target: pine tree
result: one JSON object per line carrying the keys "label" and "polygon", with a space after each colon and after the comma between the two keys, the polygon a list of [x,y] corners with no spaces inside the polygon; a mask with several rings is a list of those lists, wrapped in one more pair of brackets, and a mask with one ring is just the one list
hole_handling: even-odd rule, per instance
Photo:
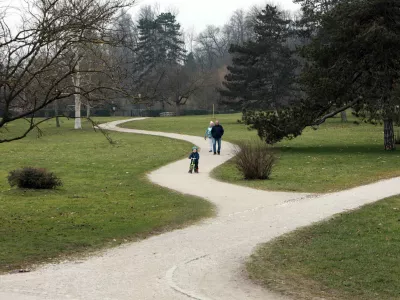
{"label": "pine tree", "polygon": [[139,66],[148,72],[142,79],[142,85],[140,91],[143,98],[150,102],[161,102],[164,108],[166,103],[175,103],[178,107],[185,104],[187,100],[187,96],[183,97],[182,93],[189,94],[186,91],[182,92],[182,86],[185,87],[187,81],[191,80],[184,75],[183,69],[186,59],[186,52],[180,26],[173,14],[169,13],[162,13],[156,17],[146,14],[139,22],[139,43],[138,52],[142,53]]}
{"label": "pine tree", "polygon": [[160,52],[159,37],[159,32],[158,26],[156,20],[146,17],[139,20],[138,28],[139,34],[137,51],[138,57],[139,68],[143,69],[147,69],[154,68],[159,61]]}
{"label": "pine tree", "polygon": [[186,52],[184,48],[184,43],[180,29],[180,25],[173,14],[169,13],[161,13],[157,18],[153,18],[146,16],[140,19],[138,27],[139,33],[138,51],[140,59],[141,68],[156,68],[163,65],[174,64],[182,64],[185,58]]}
{"label": "pine tree", "polygon": [[157,27],[159,40],[158,39],[158,44],[160,51],[160,55],[159,59],[164,62],[169,63],[182,63],[185,58],[186,51],[184,48],[184,42],[180,31],[181,27],[179,23],[177,23],[176,18],[172,13],[161,13],[156,20]]}
{"label": "pine tree", "polygon": [[267,142],[274,143],[285,137],[294,137],[300,134],[306,126],[318,126],[328,119],[349,108],[353,108],[357,116],[372,124],[384,123],[384,148],[389,151],[394,149],[394,138],[393,121],[398,117],[397,106],[400,100],[397,93],[400,76],[400,6],[400,2],[396,0],[343,0],[321,17],[321,27],[312,38],[312,42],[302,50],[304,56],[308,61],[308,65],[304,70],[300,79],[305,95],[300,103],[288,106],[274,114],[264,114],[263,118],[257,124]]}
{"label": "pine tree", "polygon": [[302,17],[298,22],[298,26],[302,29],[298,32],[308,37],[313,36],[321,27],[321,23],[323,16],[334,8],[342,0],[294,0],[293,2],[301,5]]}
{"label": "pine tree", "polygon": [[289,26],[291,21],[284,18],[282,13],[275,6],[267,5],[266,7],[257,18],[255,29],[256,40],[247,42],[243,46],[237,45],[232,45],[230,51],[232,55],[232,65],[228,67],[229,73],[226,75],[224,85],[226,89],[220,91],[223,96],[228,98],[227,102],[234,103],[236,106],[246,110],[269,110],[280,106],[284,103],[289,101],[295,81],[295,72],[297,64],[293,57],[292,52],[287,45],[286,42],[289,36]]}

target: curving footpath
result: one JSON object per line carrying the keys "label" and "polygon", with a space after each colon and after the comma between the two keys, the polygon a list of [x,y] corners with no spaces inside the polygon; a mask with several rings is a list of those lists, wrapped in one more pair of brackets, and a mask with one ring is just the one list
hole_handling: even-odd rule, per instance
{"label": "curving footpath", "polygon": [[[232,158],[232,145],[224,141],[221,157],[202,152],[199,175],[187,175],[188,160],[184,159],[170,164],[149,174],[149,179],[156,184],[184,193],[206,198],[217,206],[218,213],[217,217],[187,228],[152,237],[140,242],[128,244],[82,261],[75,261],[46,266],[30,273],[0,276],[0,300],[62,300],[67,299],[86,300],[132,300],[157,299],[180,300],[194,299],[201,300],[240,300],[251,299],[280,300],[286,298],[269,292],[249,282],[243,269],[243,264],[256,245],[293,230],[330,217],[335,214],[356,208],[400,193],[400,177],[332,194],[318,195],[261,191],[220,182],[210,178],[211,170]],[[119,128],[118,125],[133,120],[125,120],[100,125],[104,129],[130,133],[155,135],[188,141],[201,147],[205,142],[201,137]]]}

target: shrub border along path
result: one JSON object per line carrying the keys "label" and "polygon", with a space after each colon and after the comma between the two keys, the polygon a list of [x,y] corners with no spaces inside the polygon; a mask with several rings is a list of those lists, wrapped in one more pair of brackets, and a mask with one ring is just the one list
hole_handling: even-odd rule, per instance
{"label": "shrub border along path", "polygon": [[[0,276],[0,299],[30,300],[47,299],[178,299],[198,299],[202,300],[219,299],[285,299],[249,282],[245,273],[243,263],[257,245],[302,226],[328,218],[335,214],[371,203],[381,199],[400,194],[400,178],[395,178],[337,193],[317,196],[301,194],[262,191],[220,182],[210,178],[210,171],[231,158],[232,145],[225,142],[223,146],[223,156],[213,156],[204,151],[201,155],[199,175],[187,175],[188,160],[184,159],[161,168],[149,174],[149,178],[155,183],[181,192],[205,198],[216,204],[219,213],[216,218],[188,228],[171,232],[139,242],[126,245],[80,262],[67,262],[56,265],[49,265],[31,273]],[[124,120],[101,125],[106,129],[129,133],[157,135],[189,141],[196,145],[206,147],[204,140],[200,137],[118,128],[117,125],[133,120]]]}

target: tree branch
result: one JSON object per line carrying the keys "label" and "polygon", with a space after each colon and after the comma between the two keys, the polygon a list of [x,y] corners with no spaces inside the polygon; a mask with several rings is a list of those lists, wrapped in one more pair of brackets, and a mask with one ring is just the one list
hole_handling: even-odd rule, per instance
{"label": "tree branch", "polygon": [[342,107],[322,117],[313,123],[311,126],[318,126],[322,124],[328,119],[333,117],[339,113],[340,113],[352,107],[360,101],[360,99],[357,99]]}

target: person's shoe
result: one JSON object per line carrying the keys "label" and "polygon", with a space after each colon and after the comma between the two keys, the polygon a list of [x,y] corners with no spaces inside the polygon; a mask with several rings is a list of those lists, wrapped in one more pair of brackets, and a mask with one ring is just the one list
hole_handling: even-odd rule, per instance
{"label": "person's shoe", "polygon": [[210,153],[214,151],[210,150],[209,153],[210,151]]}
{"label": "person's shoe", "polygon": [[190,170],[187,172],[191,174],[192,172],[192,170]]}
{"label": "person's shoe", "polygon": [[218,155],[220,155],[220,152],[218,152]]}
{"label": "person's shoe", "polygon": [[214,155],[216,155],[216,152],[214,152]]}

